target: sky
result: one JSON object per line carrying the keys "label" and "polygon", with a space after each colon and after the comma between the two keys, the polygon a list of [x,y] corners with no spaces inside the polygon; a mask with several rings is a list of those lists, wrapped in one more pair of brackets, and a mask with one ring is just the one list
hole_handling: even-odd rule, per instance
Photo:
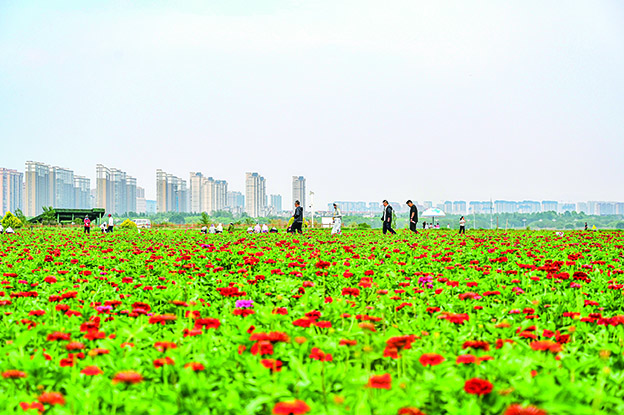
{"label": "sky", "polygon": [[188,180],[190,170],[228,181],[230,190],[244,191],[245,171],[258,172],[267,179],[267,194],[283,194],[285,208],[291,201],[291,176],[304,175],[320,206],[334,200],[372,201],[391,200],[558,200],[563,201],[624,200],[624,4],[620,1],[492,1],[262,0],[124,0],[96,1],[0,0],[0,166],[23,171],[26,159],[69,168],[94,180],[96,163],[119,168],[136,178],[150,199],[156,198],[156,168]]}

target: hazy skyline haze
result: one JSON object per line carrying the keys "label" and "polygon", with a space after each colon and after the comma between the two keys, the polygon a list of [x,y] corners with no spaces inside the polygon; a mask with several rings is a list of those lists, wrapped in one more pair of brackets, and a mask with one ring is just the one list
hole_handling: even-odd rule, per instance
{"label": "hazy skyline haze", "polygon": [[621,2],[455,1],[438,2],[402,1],[383,3],[371,1],[271,1],[250,2],[230,1],[112,1],[104,3],[69,1],[0,1],[0,166],[24,171],[24,161],[33,160],[69,168],[95,181],[95,164],[120,168],[136,178],[149,199],[155,199],[156,168],[188,180],[191,170],[228,181],[229,189],[244,192],[245,172],[258,172],[267,179],[267,194],[282,194],[284,208],[290,208],[292,175],[304,175],[319,207],[333,200],[487,200],[491,199],[624,200],[624,118],[624,6]]}

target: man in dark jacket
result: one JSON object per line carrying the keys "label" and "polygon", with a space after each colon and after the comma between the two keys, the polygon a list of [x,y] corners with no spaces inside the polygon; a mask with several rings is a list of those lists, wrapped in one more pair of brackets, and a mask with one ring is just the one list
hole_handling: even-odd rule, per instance
{"label": "man in dark jacket", "polygon": [[396,234],[396,233],[392,228],[393,209],[389,204],[387,200],[383,200],[384,211],[383,212],[381,220],[383,221],[383,226],[382,230],[384,235],[388,231],[392,234]]}
{"label": "man in dark jacket", "polygon": [[300,205],[300,204],[299,200],[295,201],[295,211],[293,215],[293,223],[291,227],[291,232],[294,233],[302,233],[303,217],[303,209]]}
{"label": "man in dark jacket", "polygon": [[406,203],[410,208],[410,216],[409,229],[417,234],[418,212],[416,205],[410,200],[409,199]]}

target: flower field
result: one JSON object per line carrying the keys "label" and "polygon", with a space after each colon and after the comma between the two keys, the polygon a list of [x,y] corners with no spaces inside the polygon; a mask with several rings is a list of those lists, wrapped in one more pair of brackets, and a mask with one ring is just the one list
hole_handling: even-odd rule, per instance
{"label": "flower field", "polygon": [[239,233],[201,236],[197,231],[148,230],[84,236],[78,229],[38,229],[0,237],[0,395],[0,413],[101,414],[489,414],[503,415],[624,414],[624,300],[624,236],[617,232],[569,232],[560,237],[552,232],[481,231],[462,236],[442,230],[384,237],[378,232],[351,231],[336,238],[321,230],[301,235]]}

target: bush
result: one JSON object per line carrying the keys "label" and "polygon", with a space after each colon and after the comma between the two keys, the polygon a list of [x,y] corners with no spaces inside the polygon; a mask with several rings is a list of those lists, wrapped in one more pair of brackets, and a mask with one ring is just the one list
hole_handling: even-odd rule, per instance
{"label": "bush", "polygon": [[624,229],[624,222],[618,222],[615,226],[616,229]]}
{"label": "bush", "polygon": [[367,223],[359,223],[358,225],[357,223],[357,228],[363,230],[371,229],[371,225]]}
{"label": "bush", "polygon": [[119,228],[128,229],[137,229],[137,224],[129,219],[127,219],[119,225],[121,227]]}
{"label": "bush", "polygon": [[15,229],[19,228],[23,225],[21,221],[14,215],[10,212],[7,212],[2,220],[2,224],[5,229],[9,227]]}

